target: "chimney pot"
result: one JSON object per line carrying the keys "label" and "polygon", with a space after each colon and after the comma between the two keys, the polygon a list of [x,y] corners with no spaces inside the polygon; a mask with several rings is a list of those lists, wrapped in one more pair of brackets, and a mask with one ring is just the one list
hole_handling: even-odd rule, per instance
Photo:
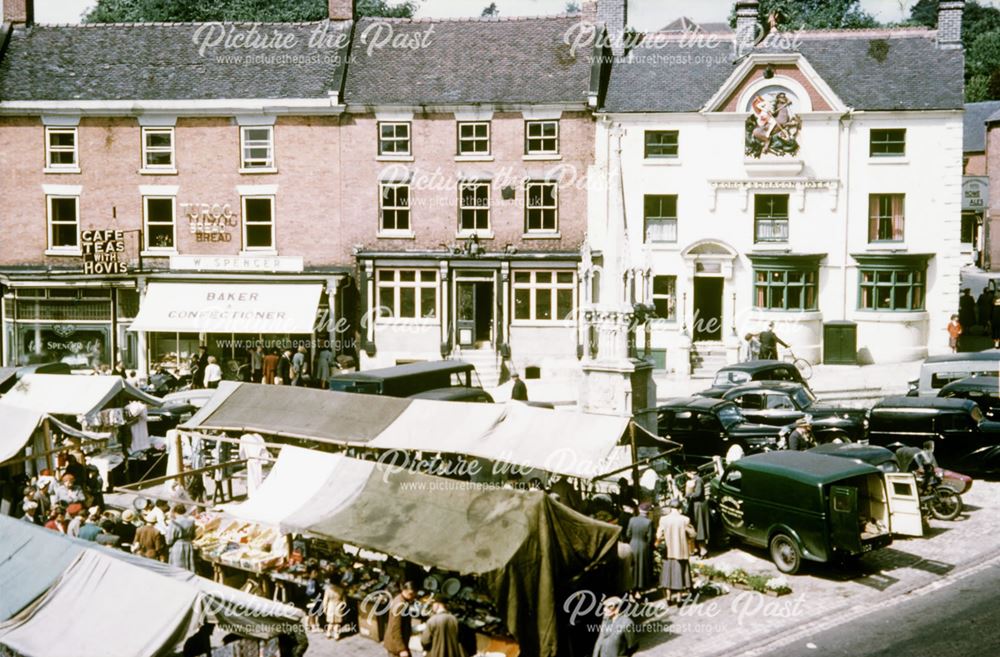
{"label": "chimney pot", "polygon": [[354,20],[356,13],[356,0],[328,0],[328,19],[335,21],[341,21]]}

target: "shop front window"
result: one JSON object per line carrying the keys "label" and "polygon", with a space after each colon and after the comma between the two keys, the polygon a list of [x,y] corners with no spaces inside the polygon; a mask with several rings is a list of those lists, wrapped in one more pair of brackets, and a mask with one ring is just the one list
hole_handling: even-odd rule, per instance
{"label": "shop front window", "polygon": [[922,255],[870,257],[855,254],[854,258],[859,262],[859,280],[858,309],[869,311],[919,311],[925,309],[926,269],[928,256]]}
{"label": "shop front window", "polygon": [[514,293],[514,319],[529,321],[556,321],[571,320],[576,304],[576,290],[575,273],[570,271],[519,271],[514,273],[513,289]]}
{"label": "shop front window", "polygon": [[386,318],[413,319],[429,319],[437,317],[437,272],[433,270],[397,269],[399,270],[381,270],[377,272],[378,316]]}

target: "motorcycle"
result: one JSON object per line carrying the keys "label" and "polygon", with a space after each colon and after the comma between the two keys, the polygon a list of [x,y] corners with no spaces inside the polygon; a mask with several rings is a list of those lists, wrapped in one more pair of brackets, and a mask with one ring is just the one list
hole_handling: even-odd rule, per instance
{"label": "motorcycle", "polygon": [[963,504],[961,496],[951,487],[939,481],[935,482],[925,482],[918,476],[919,496],[922,514],[926,518],[934,517],[939,520],[951,521],[957,518],[963,510]]}

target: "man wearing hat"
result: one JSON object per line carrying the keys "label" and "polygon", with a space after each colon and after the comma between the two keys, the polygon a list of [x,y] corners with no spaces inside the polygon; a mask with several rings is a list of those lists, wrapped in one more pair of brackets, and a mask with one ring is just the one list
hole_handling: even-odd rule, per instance
{"label": "man wearing hat", "polygon": [[807,417],[802,417],[797,420],[795,424],[795,428],[790,434],[788,438],[788,449],[794,451],[804,451],[816,445],[816,441],[811,429],[811,425]]}
{"label": "man wearing hat", "polygon": [[513,383],[511,395],[511,400],[522,401],[528,401],[528,396],[526,384],[523,381],[518,372],[513,372],[511,376],[512,376]]}
{"label": "man wearing hat", "polygon": [[638,506],[638,514],[630,519],[627,527],[625,537],[629,544],[633,557],[633,565],[632,590],[640,593],[649,589],[652,585],[653,573],[653,554],[652,549],[655,536],[653,524],[649,517],[651,505],[646,501]]}
{"label": "man wearing hat", "polygon": [[603,607],[604,619],[601,625],[600,631],[592,653],[593,657],[621,657],[633,654],[638,647],[638,643],[631,618],[622,612],[623,601],[617,597],[611,597],[604,600]]}

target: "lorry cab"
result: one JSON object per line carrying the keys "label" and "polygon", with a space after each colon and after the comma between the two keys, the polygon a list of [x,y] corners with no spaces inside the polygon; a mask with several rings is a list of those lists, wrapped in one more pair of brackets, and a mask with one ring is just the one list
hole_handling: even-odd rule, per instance
{"label": "lorry cab", "polygon": [[861,555],[891,545],[893,533],[920,537],[923,531],[917,486],[912,473],[885,473],[870,465],[822,454],[791,451],[775,451],[750,456],[731,463],[711,484],[711,501],[726,534],[750,545],[766,548],[780,572],[796,574],[804,560],[824,563]]}

